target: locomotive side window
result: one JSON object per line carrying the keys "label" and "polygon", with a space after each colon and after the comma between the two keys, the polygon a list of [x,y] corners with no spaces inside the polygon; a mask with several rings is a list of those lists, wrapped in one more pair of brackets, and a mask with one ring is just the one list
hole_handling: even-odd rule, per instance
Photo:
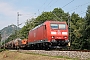
{"label": "locomotive side window", "polygon": [[44,30],[46,30],[46,25],[43,25]]}
{"label": "locomotive side window", "polygon": [[45,28],[46,31],[46,25],[44,26]]}
{"label": "locomotive side window", "polygon": [[58,24],[51,24],[51,28],[54,29],[58,29]]}
{"label": "locomotive side window", "polygon": [[66,24],[59,24],[59,29],[66,29]]}

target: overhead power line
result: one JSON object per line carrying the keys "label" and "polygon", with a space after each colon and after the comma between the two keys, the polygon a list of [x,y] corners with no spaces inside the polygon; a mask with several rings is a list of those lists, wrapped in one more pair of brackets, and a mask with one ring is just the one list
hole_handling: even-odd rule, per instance
{"label": "overhead power line", "polygon": [[59,16],[58,18],[57,15],[53,13],[56,17],[57,18],[60,20]]}
{"label": "overhead power line", "polygon": [[63,9],[65,7],[74,1],[75,0],[73,0],[71,1],[62,7]]}
{"label": "overhead power line", "polygon": [[76,6],[76,8],[69,11],[70,12],[75,10],[79,8],[80,7],[85,6],[85,5],[90,3],[90,2],[89,2]]}
{"label": "overhead power line", "polygon": [[44,7],[44,11],[47,7],[48,9],[48,6],[54,1],[52,0],[51,0],[46,7],[45,9]]}
{"label": "overhead power line", "polygon": [[38,8],[38,13],[40,16],[40,9],[46,4],[47,0]]}
{"label": "overhead power line", "polygon": [[55,2],[51,4],[52,5],[48,7],[50,7],[54,5],[58,0],[55,1]]}
{"label": "overhead power line", "polygon": [[42,7],[39,8],[41,8],[46,4],[47,0],[43,3],[44,4],[40,6]]}
{"label": "overhead power line", "polygon": [[[72,3],[74,0],[71,1],[62,7],[63,8],[70,4],[70,3]],[[53,13],[57,18],[60,19],[59,17],[58,18],[56,14]],[[61,20],[62,21],[62,19]],[[62,17],[61,17],[62,18]]]}
{"label": "overhead power line", "polygon": [[[44,11],[47,7],[48,9],[48,6],[50,7],[52,6],[49,6],[53,1],[54,0],[51,0],[46,7],[45,9],[44,7]],[[62,8],[66,7],[68,5],[74,1],[75,0],[73,0],[63,6]],[[60,19],[54,12],[53,14],[59,19]],[[58,1],[56,0],[53,4]],[[39,8],[38,11],[39,13]],[[45,3],[46,3],[46,2],[45,1]]]}

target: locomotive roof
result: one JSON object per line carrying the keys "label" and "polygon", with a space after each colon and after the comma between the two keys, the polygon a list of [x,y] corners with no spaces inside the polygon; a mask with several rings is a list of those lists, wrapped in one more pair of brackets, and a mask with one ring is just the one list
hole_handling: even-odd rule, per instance
{"label": "locomotive roof", "polygon": [[54,21],[45,21],[45,22],[41,24],[30,30],[31,31],[36,29],[43,25],[47,22],[52,23],[66,23],[66,22]]}
{"label": "locomotive roof", "polygon": [[45,23],[43,23],[30,30],[31,31],[36,29],[43,25]]}
{"label": "locomotive roof", "polygon": [[67,23],[64,21],[46,21],[44,22],[55,23]]}

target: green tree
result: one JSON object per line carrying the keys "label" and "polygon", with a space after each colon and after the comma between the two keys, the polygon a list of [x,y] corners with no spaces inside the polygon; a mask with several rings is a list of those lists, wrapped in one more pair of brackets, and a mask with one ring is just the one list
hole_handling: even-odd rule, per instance
{"label": "green tree", "polygon": [[39,24],[40,24],[46,21],[47,20],[54,20],[54,16],[55,17],[52,13],[53,12],[44,12],[39,16],[37,17],[35,21]]}
{"label": "green tree", "polygon": [[70,21],[71,25],[70,27],[71,29],[71,33],[70,31],[71,37],[70,35],[71,39],[71,47],[74,49],[80,49],[81,45],[80,46],[80,42],[82,39],[81,40],[82,34],[81,33],[83,26],[84,19],[78,16],[80,15],[73,13],[72,12],[71,19],[71,23]]}
{"label": "green tree", "polygon": [[0,43],[1,41],[1,37],[2,39],[1,35],[1,31],[0,34]]}
{"label": "green tree", "polygon": [[23,27],[20,31],[20,38],[23,39],[28,38],[28,34],[31,29],[34,28],[34,24],[35,26],[34,21],[36,19],[33,18],[28,20],[27,21]]}
{"label": "green tree", "polygon": [[87,9],[85,20],[85,24],[83,28],[83,42],[81,42],[82,46],[81,45],[81,49],[89,49],[90,51],[90,4]]}
{"label": "green tree", "polygon": [[85,34],[84,38],[87,39],[89,39],[90,37],[90,6],[88,6],[85,19],[85,33],[83,34]]}
{"label": "green tree", "polygon": [[68,21],[68,19],[69,13],[65,13],[61,8],[55,8],[52,12],[55,17],[54,16],[55,20],[62,21]]}

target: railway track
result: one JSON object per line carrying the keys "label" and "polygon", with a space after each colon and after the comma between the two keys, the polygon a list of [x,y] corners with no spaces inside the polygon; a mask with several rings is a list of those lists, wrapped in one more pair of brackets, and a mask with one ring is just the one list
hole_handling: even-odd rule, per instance
{"label": "railway track", "polygon": [[88,59],[89,60],[90,58],[90,50],[60,50],[56,49],[52,50],[24,50],[21,49],[17,50],[9,50],[12,51],[17,51],[18,52],[28,54],[29,53],[33,54],[31,53],[44,55],[53,56],[64,56],[62,57],[66,56],[64,57],[74,58],[78,58],[80,60],[87,60]]}
{"label": "railway track", "polygon": [[90,50],[60,50],[57,49],[53,50],[45,50],[48,51],[72,51],[83,52],[90,52]]}
{"label": "railway track", "polygon": [[90,59],[90,50],[18,50],[19,52],[24,53],[29,53],[33,54],[31,53],[44,55],[53,56],[63,56],[71,58],[78,58],[79,60],[83,60]]}

